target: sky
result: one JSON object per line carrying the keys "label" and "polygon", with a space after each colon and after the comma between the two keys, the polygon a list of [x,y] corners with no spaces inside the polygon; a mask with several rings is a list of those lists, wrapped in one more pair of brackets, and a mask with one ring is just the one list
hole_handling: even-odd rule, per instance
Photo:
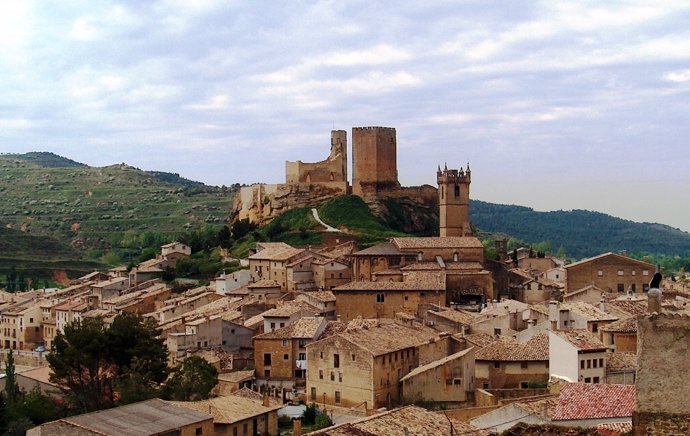
{"label": "sky", "polygon": [[405,2],[351,1],[228,1],[200,0],[126,1],[64,0],[59,2],[0,0],[0,152],[50,151],[94,167],[124,162],[145,170],[169,171],[213,185],[284,181],[284,160],[320,161],[329,154],[331,129],[351,131],[352,127],[383,126],[396,128],[399,181],[404,185],[435,184],[436,166],[463,167],[469,162],[472,169],[471,198],[544,210],[593,209],[634,221],[661,222],[690,232],[690,3],[684,0],[606,2],[596,1],[428,1]]}

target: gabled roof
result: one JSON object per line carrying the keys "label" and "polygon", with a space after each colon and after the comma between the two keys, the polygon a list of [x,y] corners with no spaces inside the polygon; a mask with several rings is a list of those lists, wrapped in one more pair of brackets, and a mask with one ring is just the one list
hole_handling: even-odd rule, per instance
{"label": "gabled roof", "polygon": [[491,431],[477,429],[469,424],[416,406],[407,406],[364,418],[358,421],[338,425],[307,434],[309,435],[338,436],[366,436],[399,435],[407,434],[417,436],[433,436],[450,434],[450,429],[452,425],[454,435],[461,436],[471,435],[476,436],[483,436],[491,434]]}
{"label": "gabled roof", "polygon": [[581,260],[564,266],[567,269],[579,266],[594,261],[602,259],[606,257],[614,257],[620,260],[639,264],[639,266],[648,268],[654,271],[655,267],[652,263],[639,260],[626,256],[618,254],[611,252],[607,252],[602,254]]}
{"label": "gabled roof", "polygon": [[572,420],[614,418],[631,418],[636,406],[635,385],[596,384],[576,383],[567,383],[561,390],[556,408],[552,417],[553,420]]}
{"label": "gabled roof", "polygon": [[397,247],[390,242],[383,242],[373,246],[356,252],[351,255],[356,256],[376,256],[397,255],[401,255],[402,253]]}
{"label": "gabled roof", "polygon": [[414,369],[406,375],[400,380],[402,382],[425,372],[438,367],[467,355],[470,351],[475,348],[471,347],[469,348],[440,359],[418,367]]}
{"label": "gabled roof", "polygon": [[612,371],[631,371],[637,369],[637,353],[619,352],[615,352],[608,355],[607,354],[606,369],[607,372]]}
{"label": "gabled roof", "polygon": [[446,319],[450,321],[460,323],[466,325],[470,325],[477,320],[478,314],[474,312],[464,311],[465,310],[446,309],[448,310],[433,311],[427,312],[433,314],[438,317]]}
{"label": "gabled roof", "polygon": [[326,325],[326,321],[324,317],[303,317],[298,320],[285,327],[256,336],[255,339],[316,339],[318,335],[322,332]]}
{"label": "gabled roof", "polygon": [[208,400],[184,402],[178,401],[170,401],[169,403],[178,407],[204,413],[209,413],[213,416],[214,424],[231,424],[258,416],[269,412],[276,411],[282,407],[282,405],[263,406],[263,404],[257,401],[239,396],[230,395],[213,398]]}
{"label": "gabled roof", "polygon": [[549,338],[547,332],[542,332],[535,335],[524,343],[519,343],[511,339],[505,339],[493,342],[492,344],[476,352],[475,360],[494,361],[549,361]]}
{"label": "gabled roof", "polygon": [[587,330],[583,329],[574,329],[570,330],[564,330],[550,331],[550,333],[558,336],[571,344],[581,351],[606,351],[608,348],[593,334]]}
{"label": "gabled roof", "polygon": [[610,321],[615,321],[619,319],[617,316],[602,311],[597,307],[585,302],[565,302],[559,304],[559,310],[569,310],[581,316],[589,322]]}
{"label": "gabled roof", "polygon": [[452,237],[400,237],[392,238],[391,241],[398,249],[403,250],[425,249],[432,248],[484,248],[481,242],[478,238],[470,236],[456,236]]}
{"label": "gabled roof", "polygon": [[381,290],[398,291],[445,291],[446,287],[445,282],[445,277],[440,273],[416,272],[418,273],[411,273],[404,277],[404,282],[399,282],[381,281],[383,282],[354,281],[337,287],[333,289],[336,293],[344,291],[377,291]]}
{"label": "gabled roof", "polygon": [[637,333],[637,320],[633,317],[628,317],[630,318],[625,318],[606,325],[600,328],[601,331],[617,333]]}
{"label": "gabled roof", "polygon": [[377,356],[400,350],[419,346],[426,343],[437,337],[437,332],[427,327],[418,325],[413,327],[405,325],[399,324],[391,320],[361,320],[360,327],[354,328],[354,323],[351,323],[346,330],[329,337],[308,345],[309,346],[317,346],[324,341],[330,341],[339,337],[370,352],[373,356]]}
{"label": "gabled roof", "polygon": [[249,257],[250,260],[260,260],[283,261],[289,260],[293,257],[298,255],[305,251],[304,249],[294,248],[286,244],[280,245],[272,245],[257,252]]}

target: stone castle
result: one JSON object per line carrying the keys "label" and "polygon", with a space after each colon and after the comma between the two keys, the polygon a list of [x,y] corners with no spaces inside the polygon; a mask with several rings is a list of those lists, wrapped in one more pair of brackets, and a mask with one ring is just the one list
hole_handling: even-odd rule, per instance
{"label": "stone castle", "polygon": [[235,198],[233,209],[233,219],[246,219],[256,223],[264,223],[292,208],[316,206],[336,196],[348,194],[358,195],[375,208],[379,199],[407,197],[434,208],[436,203],[441,204],[440,214],[454,217],[443,219],[442,234],[450,236],[460,236],[470,234],[469,217],[469,189],[470,177],[469,170],[444,170],[438,174],[439,191],[444,195],[437,194],[437,189],[428,185],[417,187],[402,187],[398,181],[396,129],[388,127],[352,127],[352,186],[348,181],[348,149],[347,132],[343,130],[331,130],[330,155],[324,161],[309,163],[298,161],[285,161],[285,184],[257,184],[242,188]]}

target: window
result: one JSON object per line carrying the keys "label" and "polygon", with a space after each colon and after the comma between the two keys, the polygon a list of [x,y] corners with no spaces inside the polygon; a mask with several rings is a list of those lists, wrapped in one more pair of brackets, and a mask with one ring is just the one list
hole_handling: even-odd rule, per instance
{"label": "window", "polygon": [[385,301],[384,294],[381,293],[376,295],[376,302],[379,303],[383,303]]}
{"label": "window", "polygon": [[580,362],[580,369],[585,369],[585,362],[586,361],[582,360]]}
{"label": "window", "polygon": [[270,366],[271,364],[271,354],[269,353],[264,353],[264,365],[266,366]]}
{"label": "window", "polygon": [[343,376],[342,372],[339,372],[339,378],[338,376],[339,382],[341,382],[343,381]]}
{"label": "window", "polygon": [[289,360],[289,356],[288,354],[284,354],[283,356],[284,360]]}
{"label": "window", "polygon": [[598,384],[596,383],[600,383],[600,377],[593,377],[593,383]]}
{"label": "window", "polygon": [[630,290],[631,288],[632,292],[636,292],[636,283],[635,285],[634,283],[630,285]]}
{"label": "window", "polygon": [[501,367],[500,361],[494,361],[494,368],[500,368],[500,365]]}
{"label": "window", "polygon": [[460,187],[459,185],[455,185],[454,188],[454,193],[455,197],[459,197],[460,195]]}
{"label": "window", "polygon": [[353,361],[357,360],[356,359],[356,357],[354,353],[351,355],[352,362]]}
{"label": "window", "polygon": [[196,428],[195,431],[195,435],[197,435],[198,436],[203,434],[203,428]]}
{"label": "window", "polygon": [[306,360],[306,353],[302,353],[304,352],[298,354],[298,360],[302,360],[302,361]]}
{"label": "window", "polygon": [[634,270],[632,270],[631,273],[632,276],[635,276],[636,275],[636,271]]}
{"label": "window", "polygon": [[521,363],[521,369],[527,369],[528,367],[528,362],[524,361],[522,362]]}
{"label": "window", "polygon": [[418,261],[422,261],[423,259],[423,254],[422,252],[418,252],[417,259]]}
{"label": "window", "polygon": [[648,292],[649,290],[649,285],[647,284],[643,284],[643,292]]}
{"label": "window", "polygon": [[30,323],[33,323],[33,318],[30,318]]}
{"label": "window", "polygon": [[500,336],[501,334],[501,329],[499,328],[494,328],[494,335],[496,336]]}
{"label": "window", "polygon": [[271,330],[275,330],[275,322],[271,322],[270,324],[270,328]]}
{"label": "window", "polygon": [[624,271],[622,270],[618,270],[617,273],[618,276],[622,276],[624,275]]}
{"label": "window", "polygon": [[265,369],[264,372],[264,376],[266,377],[270,377],[271,373],[270,369]]}
{"label": "window", "polygon": [[603,275],[603,270],[598,270],[597,275],[600,277],[604,276]]}
{"label": "window", "polygon": [[605,359],[601,358],[599,360],[599,367],[602,368],[604,367],[604,360]]}
{"label": "window", "polygon": [[483,382],[482,387],[484,389],[489,389],[489,383],[487,382]]}
{"label": "window", "polygon": [[454,252],[453,255],[453,260],[454,262],[458,262],[459,258],[459,254],[456,252]]}
{"label": "window", "polygon": [[591,368],[591,362],[593,362],[589,359],[588,358],[586,366],[588,370],[589,369]]}
{"label": "window", "polygon": [[598,363],[597,359],[593,359],[593,363],[592,366],[593,368],[597,368],[598,364]]}
{"label": "window", "polygon": [[617,287],[618,292],[624,292],[625,290],[624,284],[623,283],[619,283],[618,282]]}
{"label": "window", "polygon": [[335,376],[333,371],[331,371],[330,374],[330,380],[333,381],[335,380]]}
{"label": "window", "polygon": [[335,402],[336,404],[340,404],[341,402],[341,396],[340,391],[335,391]]}
{"label": "window", "polygon": [[592,326],[592,330],[594,333],[598,332],[598,325],[597,323],[593,323]]}
{"label": "window", "polygon": [[340,367],[340,363],[339,354],[335,354],[333,355],[334,361],[334,368],[338,368]]}
{"label": "window", "polygon": [[584,380],[585,383],[591,383],[591,379],[590,377],[586,377]]}
{"label": "window", "polygon": [[323,351],[321,351],[320,354],[320,359],[323,359],[324,355]]}
{"label": "window", "polygon": [[299,349],[300,348],[304,348],[306,345],[306,340],[304,339],[300,339],[298,342]]}
{"label": "window", "polygon": [[520,382],[520,388],[523,389],[528,389],[529,387],[529,382],[525,381],[521,381],[523,382]]}
{"label": "window", "polygon": [[319,379],[323,379],[323,370],[321,369],[319,369]]}
{"label": "window", "polygon": [[644,275],[642,276],[647,276],[649,275],[649,271],[647,270],[643,270],[642,274]]}
{"label": "window", "polygon": [[283,322],[281,322],[280,325],[281,328],[285,327],[285,323]]}
{"label": "window", "polygon": [[316,399],[316,389],[315,387],[311,387],[310,395],[310,399],[313,401],[317,400]]}
{"label": "window", "polygon": [[283,341],[282,339],[282,345],[283,347],[287,347],[288,345],[288,340],[284,339]]}

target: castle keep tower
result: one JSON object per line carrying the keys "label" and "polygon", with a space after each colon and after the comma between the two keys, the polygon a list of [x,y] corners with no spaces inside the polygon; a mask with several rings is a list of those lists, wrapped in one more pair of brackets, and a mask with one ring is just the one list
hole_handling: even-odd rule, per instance
{"label": "castle keep tower", "polygon": [[450,170],[445,166],[442,172],[439,165],[437,173],[438,190],[439,200],[439,213],[440,237],[451,236],[468,236],[472,235],[469,213],[469,186],[471,182],[471,172],[468,164],[466,170],[461,169],[457,170]]}
{"label": "castle keep tower", "polygon": [[352,193],[362,197],[393,189],[397,189],[401,186],[398,181],[396,153],[396,132],[394,128],[380,127],[358,127],[352,129],[353,149],[353,172]]}

